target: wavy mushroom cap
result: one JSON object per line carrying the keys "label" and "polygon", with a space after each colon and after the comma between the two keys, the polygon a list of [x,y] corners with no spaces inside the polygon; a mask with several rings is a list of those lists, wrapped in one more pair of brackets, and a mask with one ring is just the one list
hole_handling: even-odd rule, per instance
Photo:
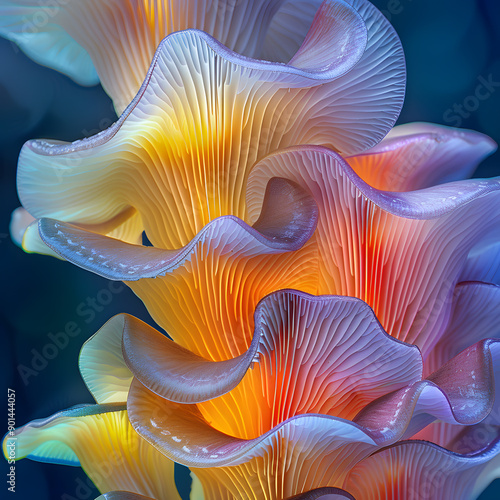
{"label": "wavy mushroom cap", "polygon": [[[276,149],[301,144],[318,144],[346,154],[355,154],[374,146],[392,128],[401,108],[405,83],[404,57],[399,40],[386,19],[369,2],[330,0],[322,3],[312,19],[307,20],[307,37],[288,64],[252,59],[231,50],[203,31],[192,29],[170,33],[148,57],[148,65],[141,74],[142,86],[126,99],[130,103],[115,125],[96,136],[71,143],[39,140],[27,142],[19,158],[18,189],[23,206],[34,218],[49,217],[81,225],[122,240],[137,243],[144,229],[155,246],[171,249],[187,244],[207,223],[219,216],[233,215],[246,220],[245,188],[249,173],[255,163]],[[26,234],[24,244],[27,251],[38,251],[41,244]],[[89,2],[71,3],[66,8],[83,8]],[[128,64],[116,79],[123,82]],[[64,16],[73,19],[76,14],[68,12]],[[282,8],[292,10],[293,1]],[[300,9],[293,14],[303,20]],[[238,1],[236,9],[248,4]],[[101,22],[91,25],[97,30]]]}

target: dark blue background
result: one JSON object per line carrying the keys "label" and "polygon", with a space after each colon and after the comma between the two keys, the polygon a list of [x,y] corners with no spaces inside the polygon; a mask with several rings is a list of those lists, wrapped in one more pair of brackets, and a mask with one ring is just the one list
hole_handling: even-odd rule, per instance
{"label": "dark blue background", "polygon": [[[0,39],[0,232],[1,272],[0,329],[4,347],[1,351],[0,370],[5,386],[16,389],[17,405],[17,424],[21,425],[34,418],[45,417],[63,408],[92,400],[79,376],[77,361],[81,344],[115,313],[128,312],[145,320],[149,318],[141,302],[127,289],[113,296],[113,301],[93,318],[78,315],[77,307],[89,297],[93,298],[109,285],[106,281],[66,263],[47,257],[25,254],[12,244],[8,236],[10,212],[19,205],[15,188],[15,173],[18,153],[25,140],[38,137],[72,140],[93,134],[109,125],[116,119],[109,99],[99,87],[83,88],[54,71],[38,66],[27,58],[10,42]],[[500,143],[500,87],[458,123],[454,106],[475,106],[472,97],[482,77],[500,83],[500,2],[496,0],[375,0],[375,4],[386,13],[401,37],[407,58],[408,76],[407,97],[399,122],[426,121],[469,128],[484,132]],[[17,499],[96,498],[97,490],[78,490],[79,481],[86,479],[80,469],[39,463],[23,460],[16,465]],[[68,321],[75,321],[82,330],[37,376],[30,377],[26,386],[15,369],[19,364],[30,366],[34,349],[40,351],[49,341],[48,334],[60,331]],[[500,154],[496,153],[482,164],[477,176],[500,175]],[[480,499],[499,498],[500,481],[495,481]],[[0,490],[3,496],[5,483]]]}

